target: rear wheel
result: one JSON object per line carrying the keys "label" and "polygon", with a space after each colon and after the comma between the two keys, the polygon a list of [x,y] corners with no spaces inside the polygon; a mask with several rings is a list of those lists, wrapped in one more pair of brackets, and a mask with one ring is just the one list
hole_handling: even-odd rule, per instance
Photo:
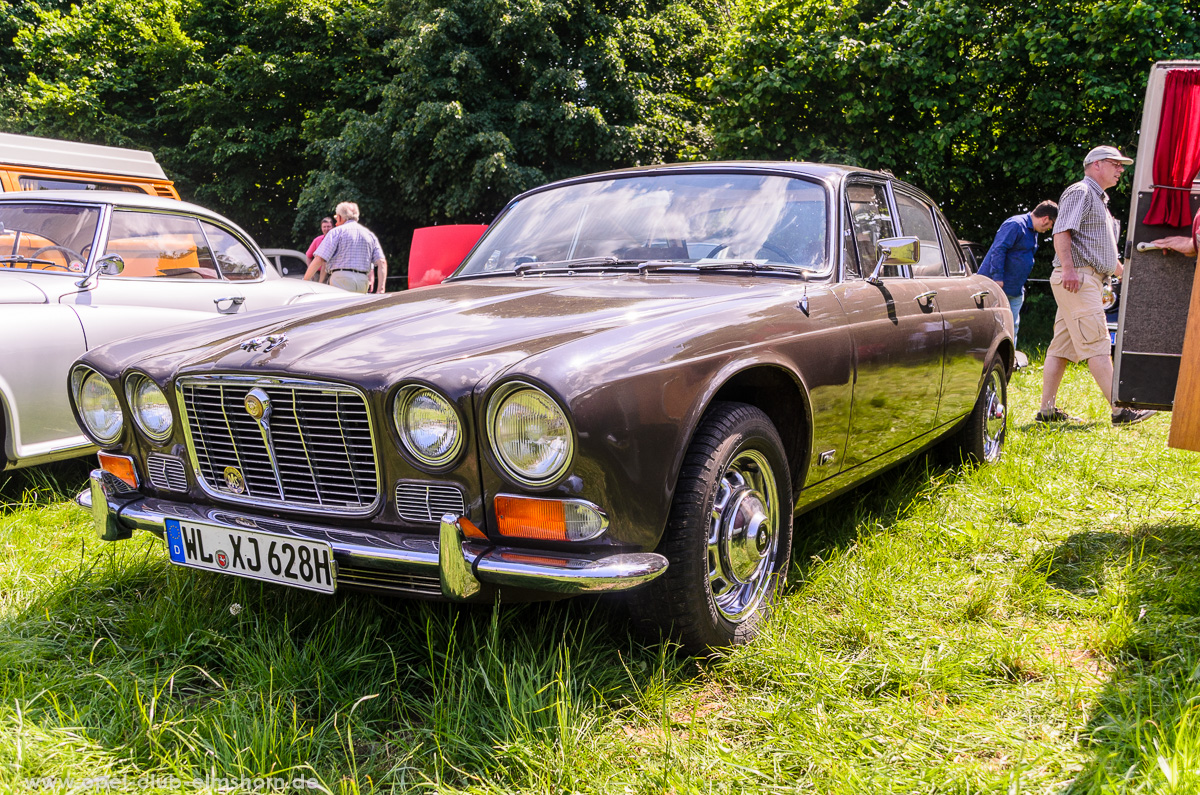
{"label": "rear wheel", "polygon": [[1007,428],[1007,374],[1000,361],[992,360],[986,373],[982,389],[967,421],[951,440],[950,454],[960,460],[978,463],[992,463],[1000,459]]}
{"label": "rear wheel", "polygon": [[789,470],[777,430],[762,410],[743,404],[715,403],[700,424],[686,455],[664,537],[658,551],[669,559],[668,570],[646,587],[630,594],[630,610],[642,624],[675,637],[689,653],[749,641],[772,604],[789,565],[792,533],[792,503]]}

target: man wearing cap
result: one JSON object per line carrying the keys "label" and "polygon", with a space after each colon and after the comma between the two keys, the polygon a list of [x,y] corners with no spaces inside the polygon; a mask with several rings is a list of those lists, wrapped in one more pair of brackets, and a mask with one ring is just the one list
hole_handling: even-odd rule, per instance
{"label": "man wearing cap", "polygon": [[[1126,166],[1134,162],[1112,146],[1097,146],[1084,157],[1084,179],[1069,186],[1060,197],[1053,238],[1055,254],[1050,284],[1058,307],[1054,327],[1054,336],[1045,357],[1040,411],[1035,416],[1035,423],[1077,421],[1054,404],[1068,362],[1086,361],[1090,372],[1111,407],[1113,368],[1101,292],[1104,282],[1114,275],[1119,277],[1123,271],[1117,248],[1118,224],[1109,211],[1107,189],[1117,185]],[[1124,425],[1139,422],[1152,415],[1154,411],[1112,407],[1112,425]]]}
{"label": "man wearing cap", "polygon": [[370,292],[371,275],[374,271],[374,293],[384,293],[387,273],[387,263],[377,238],[371,231],[358,222],[359,212],[358,204],[351,202],[342,202],[337,205],[335,213],[336,226],[327,233],[315,251],[304,278],[306,280],[317,280],[321,273],[329,273],[329,282],[332,286],[358,293]]}

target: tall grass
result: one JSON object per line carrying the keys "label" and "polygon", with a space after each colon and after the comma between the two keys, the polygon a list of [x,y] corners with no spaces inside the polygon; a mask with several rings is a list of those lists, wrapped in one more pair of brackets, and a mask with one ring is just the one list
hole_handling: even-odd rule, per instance
{"label": "tall grass", "polygon": [[922,458],[799,519],[791,584],[759,641],[703,662],[630,636],[620,606],[596,600],[475,608],[346,594],[328,598],[170,566],[160,542],[144,535],[113,545],[94,540],[87,516],[63,498],[83,485],[84,467],[78,464],[8,476],[0,485],[0,790],[64,792],[101,781],[119,791],[246,790],[265,779],[310,781],[331,793],[435,791],[446,792],[1200,792],[1200,587],[1196,479],[1199,457],[1165,448],[1167,417],[1115,430],[1085,370],[1071,369],[1059,403],[1096,421],[1081,428],[1047,429],[1031,425],[1040,374],[1035,366],[1013,379],[1010,440],[1000,465],[952,470]]}

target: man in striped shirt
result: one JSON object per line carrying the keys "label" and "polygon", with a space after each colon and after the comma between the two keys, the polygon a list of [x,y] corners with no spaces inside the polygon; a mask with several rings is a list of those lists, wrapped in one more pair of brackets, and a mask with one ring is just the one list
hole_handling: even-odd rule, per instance
{"label": "man in striped shirt", "polygon": [[328,281],[332,286],[358,293],[370,292],[371,276],[374,272],[374,293],[384,293],[387,273],[387,263],[377,238],[372,232],[358,222],[359,208],[355,202],[342,202],[337,205],[335,214],[336,226],[327,233],[315,251],[304,278],[308,280],[317,280],[323,272],[329,275]]}
{"label": "man in striped shirt", "polygon": [[1097,146],[1084,157],[1084,179],[1068,187],[1060,198],[1053,238],[1055,257],[1050,283],[1058,308],[1055,319],[1054,336],[1045,357],[1040,411],[1035,416],[1035,423],[1077,421],[1054,404],[1068,362],[1086,361],[1090,372],[1112,409],[1112,422],[1115,426],[1140,422],[1156,412],[1112,407],[1113,367],[1101,293],[1104,283],[1114,275],[1119,277],[1123,270],[1117,249],[1118,224],[1109,211],[1107,190],[1118,183],[1126,167],[1134,162],[1112,146]]}

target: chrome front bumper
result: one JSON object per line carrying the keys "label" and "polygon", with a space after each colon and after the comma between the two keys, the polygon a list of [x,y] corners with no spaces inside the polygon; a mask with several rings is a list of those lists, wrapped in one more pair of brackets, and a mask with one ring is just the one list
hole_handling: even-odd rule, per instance
{"label": "chrome front bumper", "polygon": [[229,510],[202,507],[141,495],[107,472],[93,469],[89,488],[75,498],[81,506],[91,510],[101,540],[129,539],[135,529],[148,531],[163,537],[167,518],[197,521],[237,529],[250,529],[330,543],[339,571],[338,584],[463,601],[480,592],[483,584],[543,591],[557,595],[624,590],[646,583],[666,571],[667,559],[653,552],[589,556],[497,546],[487,541],[466,539],[458,515],[443,515],[437,539],[426,535],[389,534],[387,539],[363,531],[266,518]]}

